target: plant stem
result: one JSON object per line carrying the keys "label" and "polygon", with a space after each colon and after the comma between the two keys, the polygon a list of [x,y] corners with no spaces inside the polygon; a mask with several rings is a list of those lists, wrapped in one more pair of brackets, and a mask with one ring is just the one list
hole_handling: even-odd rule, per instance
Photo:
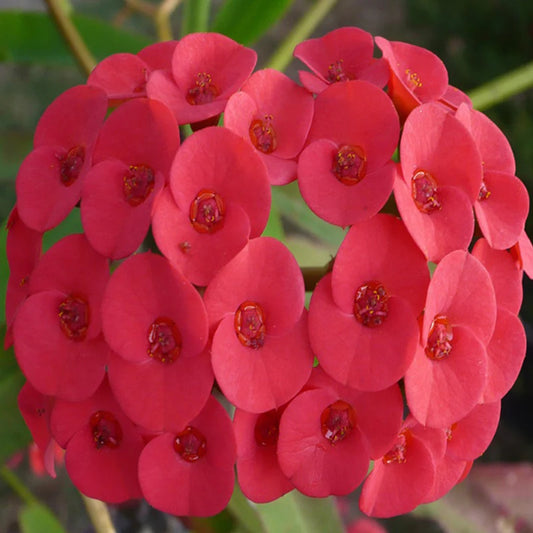
{"label": "plant stem", "polygon": [[163,0],[159,5],[155,13],[154,18],[158,39],[161,41],[173,40],[173,36],[170,22],[170,18],[172,14],[177,8],[181,2],[181,0]]}
{"label": "plant stem", "polygon": [[61,0],[44,0],[51,15],[59,31],[65,40],[73,55],[83,72],[88,76],[96,64],[96,60],[91,54],[84,41],[71,19],[64,11]]}
{"label": "plant stem", "polygon": [[337,0],[316,0],[310,9],[309,9],[283,41],[267,63],[267,67],[281,71],[285,69],[292,59],[292,54],[295,46],[302,41],[308,38],[322,20],[333,7]]}
{"label": "plant stem", "polygon": [[107,507],[105,503],[101,501],[87,497],[80,493],[87,510],[89,516],[96,533],[116,533],[116,530],[113,524]]}
{"label": "plant stem", "polygon": [[181,35],[182,37],[190,33],[197,32],[204,32],[208,31],[209,25],[210,3],[211,0],[187,0],[184,5],[184,9],[182,18]]}
{"label": "plant stem", "polygon": [[20,480],[13,471],[4,465],[0,466],[0,476],[13,491],[27,504],[32,504],[39,503],[37,499],[31,492]]}
{"label": "plant stem", "polygon": [[471,91],[469,95],[472,101],[474,108],[478,110],[484,110],[508,98],[533,87],[533,61],[495,79]]}

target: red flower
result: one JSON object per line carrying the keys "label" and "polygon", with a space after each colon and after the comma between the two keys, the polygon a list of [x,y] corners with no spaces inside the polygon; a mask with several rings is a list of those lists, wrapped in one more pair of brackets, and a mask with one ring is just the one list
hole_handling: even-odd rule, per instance
{"label": "red flower", "polygon": [[238,407],[249,412],[258,413],[278,408],[294,396],[308,379],[313,363],[307,332],[307,316],[304,310],[304,286],[301,272],[295,259],[285,246],[274,238],[262,237],[253,240],[216,275],[207,287],[204,297],[211,327],[214,331],[211,350],[213,368],[217,382],[228,399]]}
{"label": "red flower", "polygon": [[77,488],[87,496],[111,503],[118,503],[142,497],[137,476],[137,465],[143,445],[143,439],[139,430],[124,414],[116,402],[105,380],[101,387],[89,398],[82,402],[68,402],[57,399],[52,414],[51,423],[52,433],[60,445],[66,449],[65,465],[70,478]]}
{"label": "red flower", "polygon": [[145,447],[139,459],[139,479],[144,497],[153,506],[162,511],[176,515],[199,516],[211,516],[223,510],[229,502],[234,486],[234,467],[236,456],[236,447],[231,422],[223,407],[211,396],[202,412],[178,431],[171,433],[164,433],[151,440]]}
{"label": "red flower", "polygon": [[279,409],[274,409],[259,414],[248,413],[240,409],[235,410],[233,424],[237,445],[237,474],[240,488],[246,497],[256,503],[266,503],[277,499],[294,488],[290,480],[284,475],[279,466],[277,455],[277,447],[280,419],[284,406]]}
{"label": "red flower", "polygon": [[420,104],[439,100],[447,94],[448,88],[448,76],[446,68],[442,61],[437,56],[427,49],[407,43],[387,40],[382,37],[376,37],[375,40],[377,45],[381,50],[390,67],[390,75],[388,85],[388,93],[395,105],[402,120],[405,120],[411,111]]}
{"label": "red flower", "polygon": [[250,238],[259,237],[266,225],[270,209],[270,188],[265,167],[253,148],[240,137],[227,129],[213,127],[204,129],[190,136],[177,153],[171,169],[170,192],[163,192],[154,207],[153,222],[153,233],[158,247],[174,266],[181,270],[192,283],[206,286],[212,276],[243,248]]}
{"label": "red flower", "polygon": [[163,101],[174,113],[179,124],[196,123],[217,116],[223,111],[229,97],[238,90],[251,73],[255,65],[257,57],[256,52],[239,44],[228,37],[215,33],[195,33],[183,37],[176,46],[172,60],[172,74],[161,71],[155,71],[148,80],[147,89],[148,97]]}
{"label": "red flower", "polygon": [[410,114],[405,123],[400,146],[401,173],[395,181],[394,190],[397,206],[405,225],[429,261],[437,262],[452,250],[467,248],[472,238],[474,226],[473,205],[478,197],[482,176],[482,167],[480,155],[474,140],[465,127],[452,115],[435,104],[424,104]]}
{"label": "red flower", "polygon": [[41,255],[42,239],[42,233],[28,228],[19,217],[16,205],[10,214],[7,223],[6,254],[10,272],[6,290],[5,312],[7,328],[4,343],[5,350],[13,343],[12,334],[12,325],[19,306],[29,294],[29,279]]}
{"label": "red flower", "polygon": [[290,402],[282,414],[279,429],[278,452],[279,463],[283,472],[302,493],[314,497],[322,497],[330,495],[344,495],[354,490],[364,478],[368,469],[370,458],[380,457],[392,444],[402,422],[403,404],[400,391],[397,385],[378,392],[362,392],[340,385],[316,368],[304,390]]}
{"label": "red flower", "polygon": [[429,285],[420,342],[412,364],[405,375],[405,386],[407,402],[414,417],[421,423],[427,426],[445,428],[464,416],[480,401],[487,381],[487,358],[486,347],[492,337],[496,320],[496,300],[489,274],[479,261],[467,252],[455,251],[446,256],[437,267]]}
{"label": "red flower", "polygon": [[56,477],[55,467],[56,449],[56,442],[51,434],[50,427],[50,419],[52,410],[54,403],[54,398],[42,394],[33,387],[30,382],[26,382],[18,394],[18,407],[27,426],[30,431],[35,444],[41,454],[44,469],[52,477]]}
{"label": "red flower", "polygon": [[397,145],[399,134],[399,120],[394,108],[386,94],[374,85],[364,81],[351,81],[330,86],[315,99],[315,112],[308,138],[308,144],[299,157],[298,168],[298,182],[302,196],[313,212],[330,223],[345,226],[365,220],[377,213],[384,205],[391,193],[394,176],[394,168],[391,158]]}
{"label": "red flower", "polygon": [[329,84],[356,79],[364,80],[383,88],[388,79],[388,65],[385,60],[373,58],[374,45],[372,35],[356,27],[344,27],[332,31],[319,38],[306,40],[300,43],[295,47],[293,55],[302,61],[313,71],[314,75],[305,71],[299,71],[300,82],[311,92],[317,94],[323,91]]}
{"label": "red flower", "polygon": [[213,377],[208,354],[203,351],[207,340],[207,319],[204,305],[198,293],[180,272],[171,267],[165,258],[148,252],[132,256],[121,264],[115,271],[107,287],[102,307],[102,321],[105,338],[117,355],[112,357],[109,363],[109,378],[111,387],[123,410],[136,423],[153,431],[175,431],[199,413],[209,396],[213,382]]}
{"label": "red flower", "polygon": [[440,440],[434,430],[429,431],[412,419],[408,419],[397,436],[396,441],[382,457],[374,462],[374,466],[364,483],[359,502],[360,510],[369,516],[385,518],[409,512],[421,503],[433,487],[436,477],[436,466],[444,452],[444,434],[442,430]]}
{"label": "red flower", "polygon": [[309,318],[309,329],[311,345],[324,371],[341,383],[363,390],[378,390],[388,387],[403,377],[413,358],[418,341],[419,331],[417,317],[422,311],[429,281],[429,273],[425,259],[400,221],[388,215],[379,214],[369,220],[352,226],[339,249],[331,274],[324,277],[316,287],[311,300]]}
{"label": "red flower", "polygon": [[104,289],[109,277],[108,261],[93,250],[82,234],[68,235],[58,242],[43,255],[32,274],[29,291],[30,296],[19,307],[13,327],[15,353],[20,367],[33,386],[43,394],[73,401],[82,400],[92,395],[103,379],[109,351],[101,335],[100,308]]}
{"label": "red flower", "polygon": [[171,164],[179,144],[179,131],[173,116],[161,102],[145,99],[137,99],[125,103],[113,112],[102,128],[94,154],[95,166],[89,171],[83,187],[81,203],[81,219],[88,239],[92,246],[103,255],[115,259],[126,257],[132,253],[140,246],[150,226],[153,201],[167,180]]}
{"label": "red flower", "polygon": [[119,53],[110,55],[98,63],[88,77],[87,84],[103,89],[107,94],[110,105],[114,106],[132,98],[146,97],[146,84],[151,73],[156,70],[170,70],[172,57],[177,41],[167,41],[153,44],[144,48],[136,55],[128,53]]}
{"label": "red flower", "polygon": [[270,183],[276,185],[283,185],[296,179],[296,158],[302,149],[308,133],[313,114],[314,101],[312,96],[282,73],[272,69],[264,69],[253,74],[242,87],[242,91],[235,94],[230,98],[224,112],[224,125],[252,143],[267,166]]}
{"label": "red flower", "polygon": [[17,203],[20,217],[28,227],[41,232],[53,228],[62,221],[79,201],[84,177],[91,165],[92,153],[95,141],[107,110],[107,99],[104,91],[98,88],[80,85],[66,91],[52,102],[43,114],[37,126],[34,138],[34,148],[23,162],[19,170],[16,181]]}

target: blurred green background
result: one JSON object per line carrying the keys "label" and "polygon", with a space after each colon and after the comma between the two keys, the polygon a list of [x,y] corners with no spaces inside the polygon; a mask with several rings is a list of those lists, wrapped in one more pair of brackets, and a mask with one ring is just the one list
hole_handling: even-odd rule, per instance
{"label": "blurred green background", "polygon": [[[439,55],[448,68],[450,83],[467,92],[533,60],[533,0],[338,0],[311,35],[316,38],[335,28],[352,25],[388,39],[404,41],[426,47]],[[31,149],[33,132],[40,116],[49,103],[65,89],[85,81],[85,76],[78,68],[45,12],[45,3],[40,0],[0,0],[0,220],[4,220],[15,203],[14,182],[20,162]],[[78,26],[91,35],[91,50],[98,60],[111,52],[126,51],[135,52],[156,39],[154,24],[146,15],[130,8],[125,0],[71,0],[71,4]],[[502,420],[495,440],[481,462],[533,462],[533,366],[530,355],[514,388],[503,401]],[[530,89],[484,111],[506,134],[514,150],[518,175],[532,193],[533,189],[533,90]],[[249,43],[259,54],[258,68],[265,65],[279,44],[299,20],[314,5],[314,0],[273,1],[285,15],[255,42]],[[524,282],[524,303],[521,314],[531,345],[533,318],[533,285],[527,278]],[[78,514],[82,509],[69,492],[64,478],[53,486],[39,480],[37,490],[54,492],[49,498],[67,499]],[[438,526],[422,523],[405,525],[399,520],[387,526],[394,532],[405,526],[408,531],[439,531]],[[516,531],[520,529],[497,529],[498,505],[505,511],[507,503],[496,502],[487,521],[487,531]],[[174,37],[180,36],[184,14],[181,5],[171,18]],[[297,70],[303,67],[294,59],[285,70],[287,74],[297,81]],[[180,531],[167,522],[156,525],[154,531]],[[79,524],[71,517],[67,519],[75,531],[84,531],[83,519]],[[223,0],[212,0],[213,14],[223,4]],[[7,488],[0,484],[0,497],[10,498]],[[0,530],[4,527],[18,527],[12,522],[3,522],[0,515]],[[33,15],[19,18],[12,10],[24,11]],[[531,216],[526,227],[533,237],[533,220]],[[533,520],[519,531],[531,531]],[[157,5],[156,1],[144,0],[143,5]],[[488,483],[482,476],[480,484]]]}

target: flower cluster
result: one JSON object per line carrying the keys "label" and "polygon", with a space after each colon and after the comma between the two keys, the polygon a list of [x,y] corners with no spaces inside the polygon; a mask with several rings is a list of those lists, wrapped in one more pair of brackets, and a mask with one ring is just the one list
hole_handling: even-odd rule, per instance
{"label": "flower cluster", "polygon": [[[201,33],[103,60],[84,84],[65,91],[47,108],[37,127],[33,148],[16,176],[17,204],[8,221],[7,253],[11,272],[6,300],[7,336],[27,381],[20,394],[20,407],[52,474],[55,442],[66,450],[65,464],[72,481],[85,494],[111,503],[142,497],[159,510],[179,515],[213,515],[227,506],[237,476],[243,493],[254,502],[269,502],[294,489],[313,497],[348,494],[363,482],[360,507],[367,515],[385,517],[403,513],[442,496],[466,475],[474,459],[484,452],[497,429],[501,399],[514,383],[525,355],[526,339],[518,314],[522,299],[521,274],[533,275],[533,248],[524,230],[529,204],[526,188],[516,176],[512,151],[502,132],[449,82],[445,67],[433,53],[416,46],[375,37],[383,57],[374,59],[374,37],[359,28],[347,27],[299,44],[293,54],[311,69],[300,73],[301,86],[274,69],[255,70],[256,53],[220,34]],[[325,268],[306,309],[304,276],[285,244],[263,234],[271,211],[271,187],[296,181],[308,207],[328,223],[349,228],[332,264]],[[42,254],[42,236],[78,207],[84,233],[67,235]],[[194,132],[181,142],[180,125],[190,124]]]}

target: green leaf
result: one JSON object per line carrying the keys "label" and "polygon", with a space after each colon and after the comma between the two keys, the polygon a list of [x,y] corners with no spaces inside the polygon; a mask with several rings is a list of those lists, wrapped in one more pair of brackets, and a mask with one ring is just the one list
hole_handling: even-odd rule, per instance
{"label": "green leaf", "polygon": [[39,503],[33,503],[23,507],[23,508],[19,514],[19,520],[22,533],[66,533],[66,531],[49,508]]}
{"label": "green leaf", "polygon": [[51,246],[66,236],[76,233],[83,233],[83,227],[81,221],[80,209],[74,208],[64,220],[59,225],[45,233],[43,237],[43,253],[47,251]]}
{"label": "green leaf", "polygon": [[[17,363],[12,349],[5,351],[1,349],[0,357],[0,463],[4,462],[14,453],[28,445],[31,441],[31,436],[19,411],[17,401],[18,394],[25,381]],[[0,328],[0,338],[3,344],[6,328],[4,324]]]}
{"label": "green leaf", "polygon": [[266,529],[267,533],[325,533],[342,533],[344,529],[335,502],[334,498],[308,498],[295,490],[268,504],[257,504],[257,509],[260,514]]}
{"label": "green leaf", "polygon": [[285,234],[280,215],[279,211],[275,205],[272,205],[271,208],[268,221],[264,231],[263,230],[262,236],[268,236],[273,237],[281,241],[285,241]]}
{"label": "green leaf", "polygon": [[293,0],[226,0],[216,14],[214,22],[211,30],[217,32],[225,34],[240,43],[246,45],[252,44],[283,16]]}
{"label": "green leaf", "polygon": [[[11,61],[25,63],[36,63],[54,65],[74,65],[74,60],[64,41],[53,22],[46,13],[14,11],[0,11],[0,61]],[[73,20],[92,54],[99,60],[113,53],[122,52],[128,52],[135,53],[152,42],[148,37],[119,29],[104,21],[81,15],[74,15]]]}

